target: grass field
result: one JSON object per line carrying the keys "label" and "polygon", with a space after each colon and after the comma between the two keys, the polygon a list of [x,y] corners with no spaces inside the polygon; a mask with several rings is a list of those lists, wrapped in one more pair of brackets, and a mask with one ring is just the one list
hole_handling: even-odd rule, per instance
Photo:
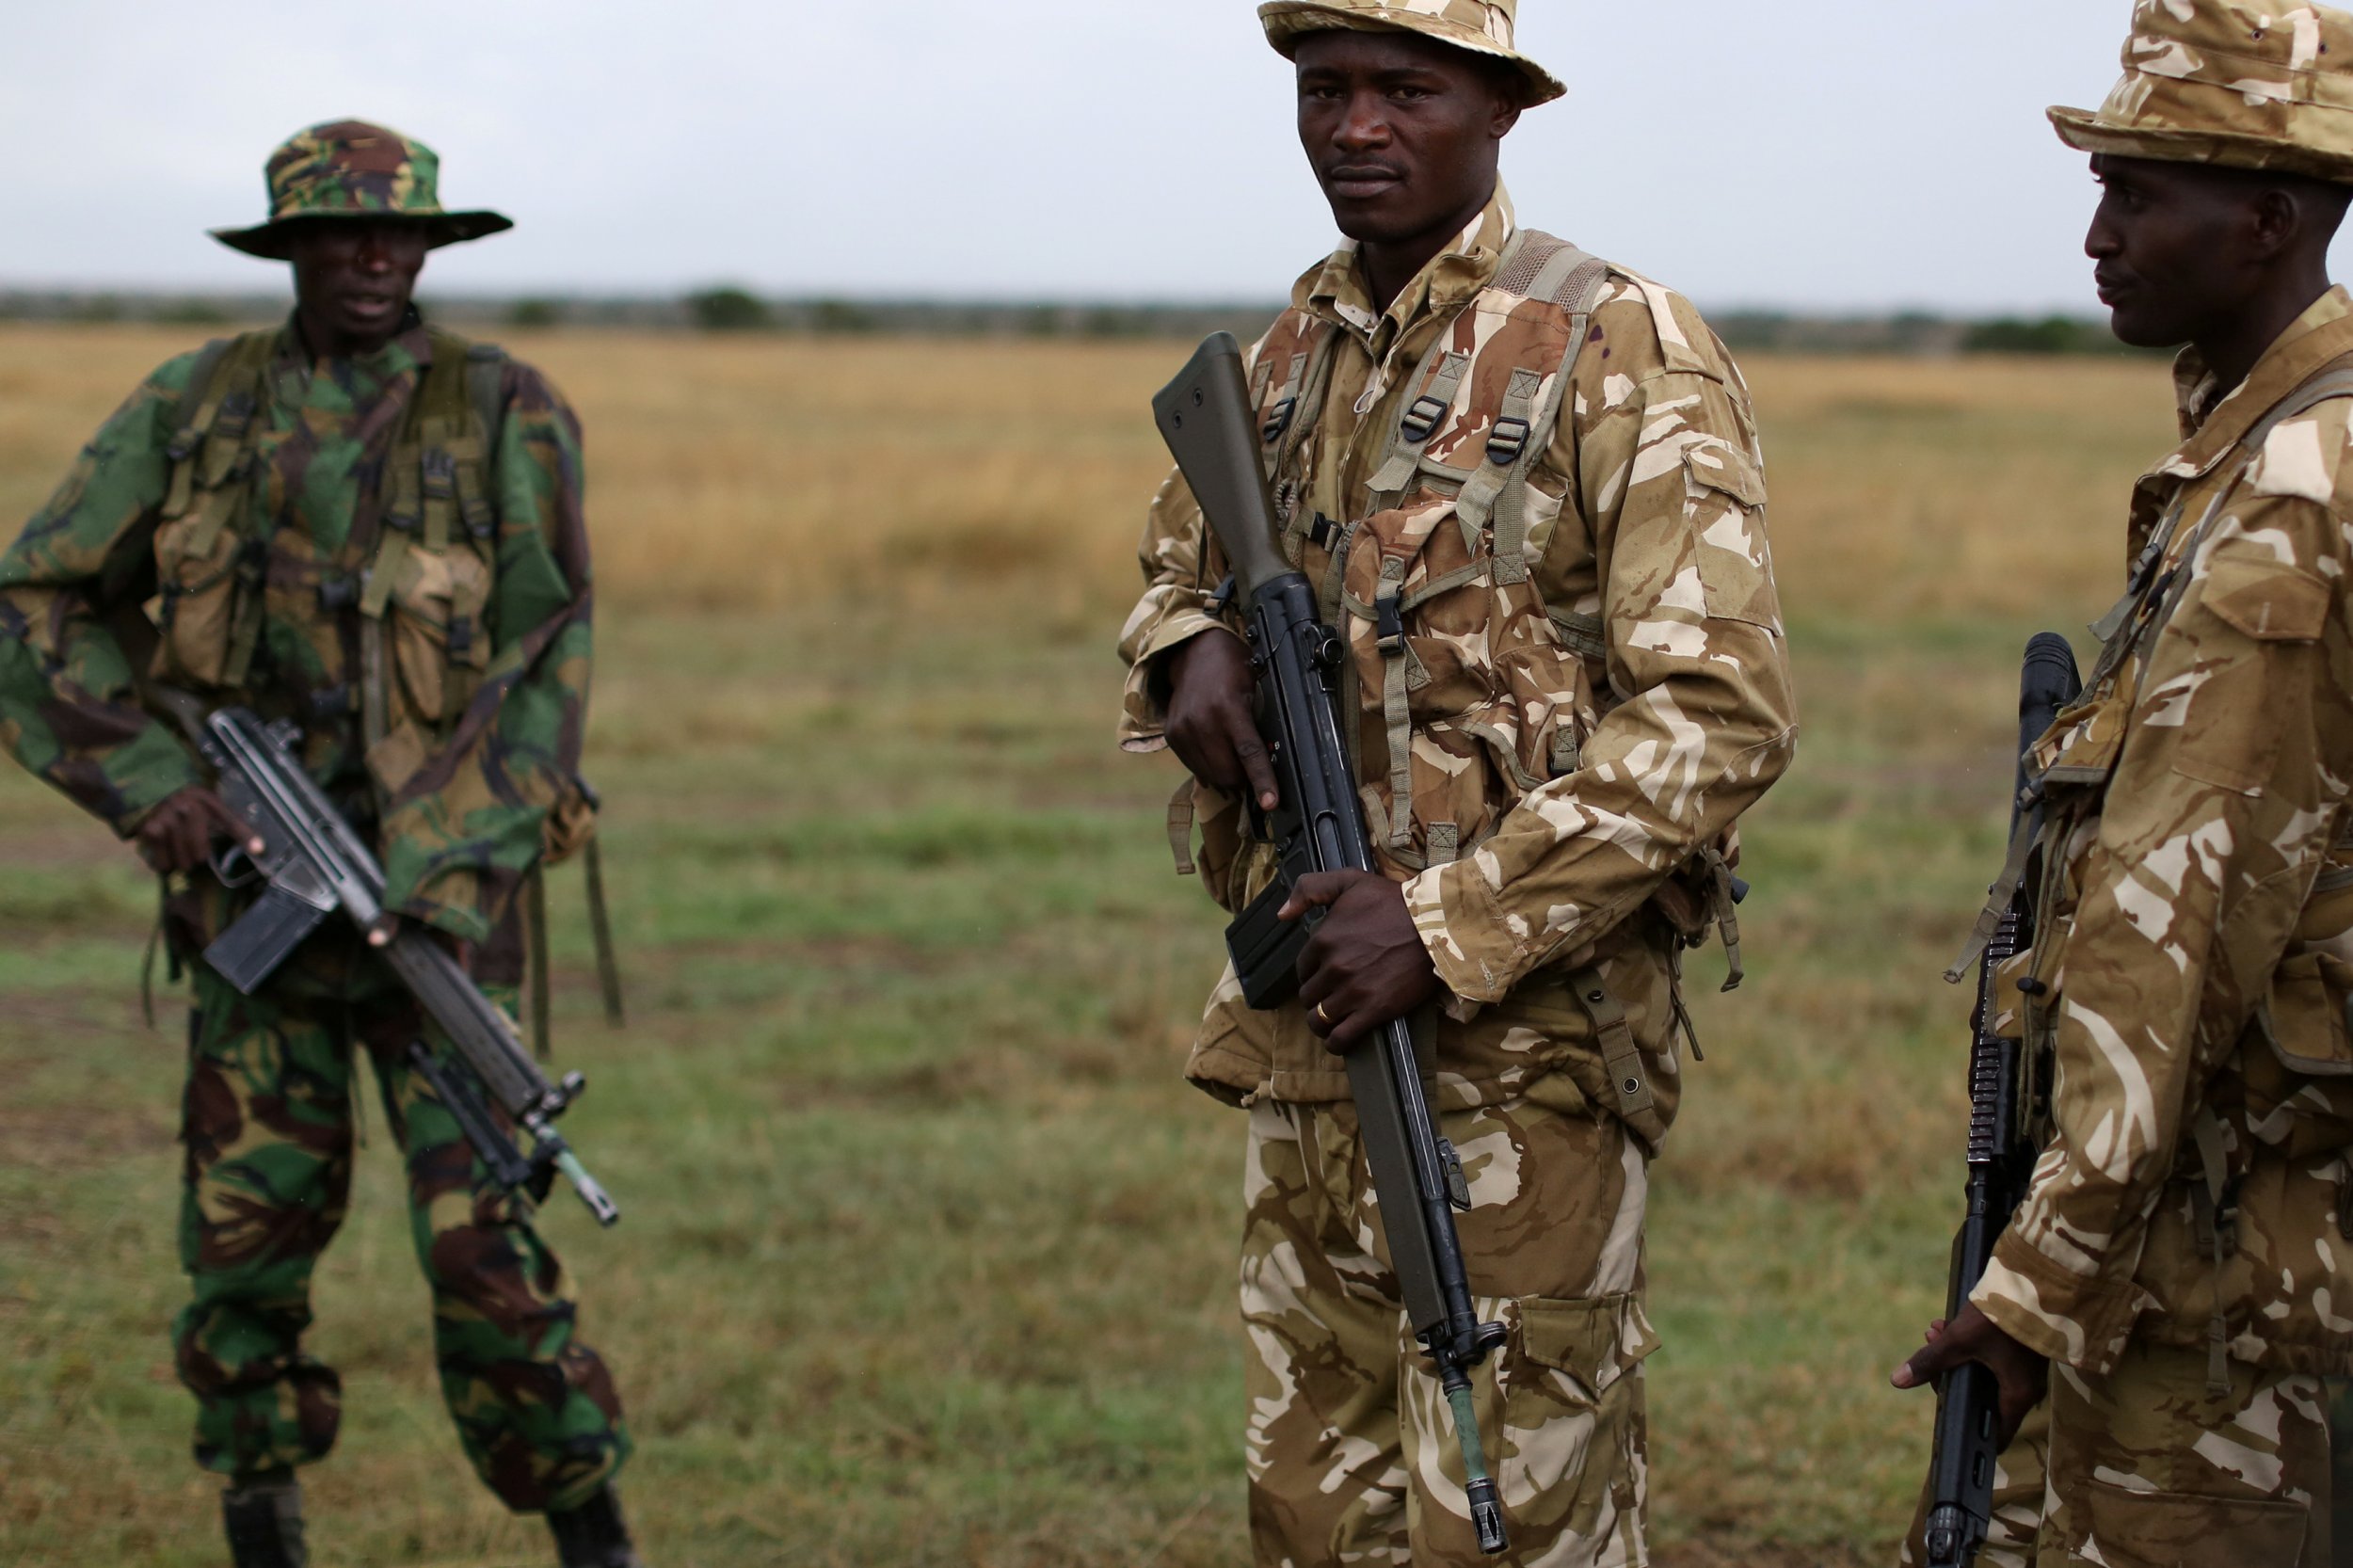
{"label": "grass field", "polygon": [[[560,333],[513,344],[552,372],[588,419],[601,605],[593,738],[633,1016],[621,1032],[598,1019],[574,873],[558,873],[559,1056],[595,1084],[567,1126],[630,1213],[609,1235],[563,1200],[545,1223],[583,1283],[585,1331],[616,1367],[642,1445],[625,1496],[660,1568],[780,1563],[1240,1564],[1240,1343],[1231,1297],[1242,1128],[1176,1075],[1219,947],[1208,903],[1168,872],[1160,822],[1172,765],[1119,756],[1110,740],[1136,524],[1162,467],[1144,407],[1184,346],[684,340]],[[1883,1562],[1925,1462],[1927,1406],[1882,1383],[1938,1303],[1959,1176],[1965,997],[1937,982],[1996,862],[2014,655],[2030,631],[2089,621],[2110,598],[2129,480],[2171,437],[2163,370],[2144,363],[1763,360],[1749,366],[1768,431],[1776,548],[1806,725],[1798,767],[1748,824],[1750,986],[1719,1000],[1703,958],[1696,1001],[1707,1050],[1654,1189],[1654,1535],[1670,1568]],[[0,1563],[213,1563],[216,1484],[186,1463],[187,1414],[163,1335],[181,1290],[172,1247],[179,1032],[140,1025],[135,983],[153,892],[121,847],[11,767],[0,775]],[[355,1215],[321,1273],[314,1347],[346,1380],[344,1445],[308,1476],[314,1562],[535,1564],[552,1554],[471,1481],[437,1401],[424,1310],[381,1137],[363,1156]],[[0,520],[26,516],[109,407],[178,342],[140,329],[0,328]]]}

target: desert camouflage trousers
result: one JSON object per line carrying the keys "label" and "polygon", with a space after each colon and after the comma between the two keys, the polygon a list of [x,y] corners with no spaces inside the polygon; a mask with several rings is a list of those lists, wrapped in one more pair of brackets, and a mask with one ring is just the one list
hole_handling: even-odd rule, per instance
{"label": "desert camouflage trousers", "polygon": [[[2227,1395],[2209,1392],[2207,1353],[2134,1341],[2113,1372],[2097,1378],[2054,1364],[2050,1393],[2000,1459],[1993,1526],[1980,1568],[2330,1568],[2330,1448],[2328,1386],[2318,1376],[2278,1372],[2233,1360]],[[1899,1560],[1909,1568],[1924,1561],[1917,1520]]]}
{"label": "desert camouflage trousers", "polygon": [[431,1289],[434,1344],[443,1398],[476,1473],[511,1508],[523,1512],[576,1505],[616,1471],[631,1449],[614,1384],[595,1352],[574,1337],[575,1303],[561,1263],[535,1231],[527,1210],[492,1184],[456,1123],[403,1053],[422,1031],[413,1003],[384,985],[325,986],[312,972],[280,974],[255,999],[242,997],[200,963],[182,1134],[186,1148],[179,1248],[193,1291],[172,1327],[177,1370],[199,1402],[194,1452],[203,1468],[234,1475],[281,1471],[325,1457],[335,1440],[340,1416],[339,1376],[304,1352],[312,1269],[346,1213],[359,1101],[357,1056],[371,1062],[393,1141],[405,1160],[412,1244]]}
{"label": "desert camouflage trousers", "polygon": [[1645,1563],[1646,1436],[1641,1360],[1657,1346],[1643,1306],[1642,1229],[1647,1190],[1646,1155],[1615,1119],[1594,1113],[1557,1074],[1514,1101],[1442,1116],[1467,1175],[1474,1208],[1457,1217],[1481,1315],[1509,1326],[1510,1342],[1477,1372],[1475,1393],[1488,1459],[1507,1513],[1513,1551],[1500,1560],[1481,1557],[1468,1516],[1461,1459],[1447,1404],[1402,1313],[1351,1105],[1257,1104],[1251,1110],[1240,1291],[1249,1341],[1247,1447],[1255,1560],[1265,1568],[1507,1563],[1546,1568],[1624,1568]]}

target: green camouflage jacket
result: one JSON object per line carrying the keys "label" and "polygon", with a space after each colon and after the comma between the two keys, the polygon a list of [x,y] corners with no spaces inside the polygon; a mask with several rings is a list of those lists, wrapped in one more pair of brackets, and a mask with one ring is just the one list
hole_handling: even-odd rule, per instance
{"label": "green camouflage jacket", "polygon": [[[574,800],[589,678],[591,599],[578,419],[530,366],[504,361],[497,448],[480,467],[492,489],[475,533],[449,551],[410,550],[388,581],[381,696],[407,741],[430,733],[434,745],[382,748],[372,762],[362,743],[361,595],[383,525],[388,460],[435,350],[432,335],[415,323],[383,349],[360,359],[311,360],[291,325],[276,334],[253,418],[240,510],[216,546],[226,559],[244,541],[265,541],[257,641],[241,681],[209,685],[200,658],[173,666],[174,639],[202,636],[208,594],[184,591],[203,564],[180,558],[167,498],[195,353],[164,363],[97,434],[62,487],[0,559],[0,741],[26,766],[127,838],[157,803],[204,776],[179,734],[139,706],[132,661],[214,703],[242,702],[304,728],[307,767],[364,827],[374,822],[388,874],[387,908],[481,942],[505,916],[520,880],[540,856],[551,811]],[[175,939],[205,941],[228,913],[215,887]]]}
{"label": "green camouflage jacket", "polygon": [[[1353,652],[1342,699],[1359,708],[1358,771],[1384,870],[1400,880],[1451,1000],[1437,1032],[1434,1094],[1444,1105],[1492,1103],[1566,1067],[1579,1093],[1609,1101],[1592,1022],[1566,988],[1569,972],[1601,962],[1647,1058],[1658,1106],[1637,1124],[1655,1138],[1674,1108],[1673,937],[1653,915],[1667,879],[1726,832],[1788,763],[1796,724],[1765,532],[1763,466],[1747,390],[1727,353],[1687,301],[1646,279],[1592,263],[1590,331],[1572,346],[1570,306],[1532,296],[1509,199],[1500,189],[1487,209],[1382,312],[1370,305],[1352,245],[1309,272],[1252,360],[1289,552],[1317,584]],[[1223,569],[1182,478],[1172,475],[1152,505],[1140,553],[1147,586],[1120,644],[1130,669],[1120,739],[1132,751],[1164,745],[1161,656],[1222,620],[1211,601]],[[1300,1008],[1251,1013],[1228,973],[1212,999],[1189,1074],[1225,1096],[1327,1101],[1347,1096],[1345,1071],[1309,1032]],[[1568,382],[1552,436],[1527,471],[1524,549],[1498,543],[1480,465],[1509,451],[1513,407],[1544,403],[1566,361]],[[1272,851],[1250,842],[1237,804],[1196,785],[1203,877],[1221,903],[1236,908],[1272,875]],[[1393,432],[1418,434],[1418,459],[1394,460]]]}
{"label": "green camouflage jacket", "polygon": [[2353,563],[2353,381],[2316,386],[2322,373],[2353,368],[2353,298],[2339,289],[2323,297],[2273,344],[2244,384],[2201,415],[2219,391],[2192,352],[2176,366],[2185,442],[2137,483],[2132,515],[2135,591],[2089,691],[2037,747],[2053,813],[2038,947],[2003,978],[2042,981],[2018,1027],[2056,1051],[2052,1133],[2030,1191],[1974,1299],[1996,1323],[2038,1351],[2095,1374],[2108,1370],[2132,1336],[2294,1370],[2341,1372],[2353,1366],[2353,1244],[2345,1228],[2353,1128],[2353,1055],[2345,1012],[2353,988],[2353,634],[2345,586]]}

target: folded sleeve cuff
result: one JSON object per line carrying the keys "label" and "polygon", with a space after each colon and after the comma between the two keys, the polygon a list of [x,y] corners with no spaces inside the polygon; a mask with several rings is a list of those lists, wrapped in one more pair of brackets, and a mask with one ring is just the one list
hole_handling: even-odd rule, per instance
{"label": "folded sleeve cuff", "polygon": [[2033,1247],[2014,1225],[2000,1238],[1984,1277],[1969,1298],[1995,1325],[2031,1350],[2095,1376],[2113,1369],[2141,1307],[2142,1292],[2129,1282],[2112,1283],[2069,1271]]}
{"label": "folded sleeve cuff", "polygon": [[1501,1001],[1526,969],[1523,948],[1497,894],[1472,858],[1425,870],[1403,884],[1404,897],[1419,936],[1440,979],[1456,997],[1470,1002],[1490,1004]]}
{"label": "folded sleeve cuff", "polygon": [[1118,738],[1124,751],[1151,752],[1165,748],[1165,708],[1158,690],[1158,661],[1181,644],[1210,630],[1233,630],[1197,605],[1172,607],[1134,645],[1124,694]]}

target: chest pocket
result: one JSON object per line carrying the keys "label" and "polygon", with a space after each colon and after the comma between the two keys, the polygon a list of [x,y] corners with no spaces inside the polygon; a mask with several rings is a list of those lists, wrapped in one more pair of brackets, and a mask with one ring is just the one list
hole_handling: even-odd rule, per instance
{"label": "chest pocket", "polygon": [[438,339],[433,363],[419,392],[416,414],[388,459],[380,537],[361,592],[362,726],[371,771],[386,794],[396,792],[464,717],[490,664],[497,520],[488,479],[504,363],[497,349]]}
{"label": "chest pocket", "polygon": [[2144,699],[2145,723],[2182,726],[2173,766],[2186,776],[2238,792],[2254,793],[2269,776],[2281,740],[2280,728],[2266,714],[2302,700],[2298,686],[2310,678],[2310,647],[2324,629],[2331,594],[2316,575],[2274,560],[2217,553],[2163,634],[2159,647],[2174,653]]}
{"label": "chest pocket", "polygon": [[153,542],[158,591],[143,608],[158,637],[149,673],[169,685],[202,691],[238,689],[247,679],[261,634],[268,542],[242,526],[251,509],[262,382],[274,337],[261,332],[213,345],[199,358],[184,398],[186,419],[167,448],[170,475]]}
{"label": "chest pocket", "polygon": [[[1529,483],[1529,472],[1550,440],[1567,371],[1590,309],[1529,311],[1517,299],[1509,310],[1468,312],[1451,340],[1479,345],[1476,353],[1441,341],[1425,362],[1371,485],[1371,511],[1334,539],[1332,611],[1346,630],[1363,717],[1365,803],[1376,847],[1407,872],[1451,861],[1482,840],[1518,798],[1574,767],[1595,720],[1586,661],[1564,644],[1531,584],[1526,557],[1530,528],[1557,514],[1561,502]],[[1575,286],[1580,301],[1596,290],[1604,273],[1596,263]]]}

